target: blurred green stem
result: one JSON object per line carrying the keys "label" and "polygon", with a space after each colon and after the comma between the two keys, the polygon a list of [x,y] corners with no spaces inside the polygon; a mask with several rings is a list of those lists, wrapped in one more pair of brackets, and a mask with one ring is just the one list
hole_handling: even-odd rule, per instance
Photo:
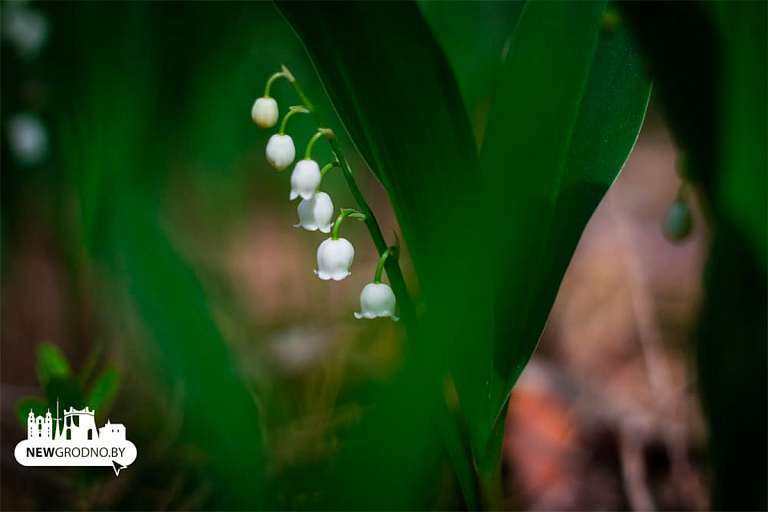
{"label": "blurred green stem", "polygon": [[[377,221],[371,209],[367,203],[355,180],[353,173],[347,162],[337,139],[327,123],[304,93],[301,87],[288,69],[283,65],[282,73],[292,86],[304,106],[312,116],[319,128],[323,130],[342,171],[349,188],[356,201],[361,212],[365,217],[365,223],[380,256],[386,252],[388,247]],[[416,315],[414,307],[397,260],[393,259],[388,259],[385,267],[392,287],[400,306],[401,316],[406,325],[412,328],[416,326]]]}

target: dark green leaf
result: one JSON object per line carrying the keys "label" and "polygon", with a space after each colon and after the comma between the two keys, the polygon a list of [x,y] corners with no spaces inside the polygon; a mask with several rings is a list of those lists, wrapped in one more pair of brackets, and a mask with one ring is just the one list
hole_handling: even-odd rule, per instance
{"label": "dark green leaf", "polygon": [[690,163],[691,177],[704,193],[705,221],[712,217],[713,244],[704,277],[706,294],[697,335],[697,359],[704,410],[707,414],[710,437],[709,455],[713,464],[713,505],[715,509],[766,510],[768,467],[766,431],[768,427],[767,337],[766,228],[766,140],[768,132],[766,113],[768,18],[765,2],[658,2],[650,3],[620,2],[621,7],[652,69],[659,97],[674,136]]}
{"label": "dark green leaf", "polygon": [[477,140],[482,140],[482,136],[492,105],[493,93],[502,69],[505,54],[508,50],[514,29],[526,1],[466,2],[446,2],[423,0],[417,3],[446,54],[456,76]]}
{"label": "dark green leaf", "polygon": [[85,405],[84,393],[78,381],[74,378],[54,378],[49,380],[44,389],[48,404],[53,407],[58,402],[62,409],[72,407],[78,409],[82,409]]}
{"label": "dark green leaf", "polygon": [[651,86],[643,73],[641,60],[622,23],[600,30],[605,3],[529,2],[524,9],[513,38],[485,136],[481,159],[483,172],[489,184],[505,192],[506,200],[497,202],[495,232],[499,234],[499,266],[501,277],[496,294],[497,321],[490,412],[503,420],[504,405],[512,387],[538,342],[564,273],[586,223],[625,162],[641,127]]}
{"label": "dark green leaf", "polygon": [[[420,17],[409,4],[334,4],[333,8],[290,3],[280,5],[307,47],[339,113],[361,153],[389,192],[418,274],[420,295],[425,305],[420,339],[411,341],[414,346],[451,366],[477,461],[483,466],[498,469],[499,428],[494,428],[511,387],[535,347],[565,269],[588,218],[622,166],[636,138],[647,103],[649,82],[642,76],[640,62],[621,25],[599,34],[605,3],[536,3],[527,4],[515,26],[484,139],[481,174],[452,75]],[[398,24],[398,38],[386,37],[384,27]],[[495,306],[489,301],[496,281]],[[355,18],[356,29],[343,23]],[[423,378],[435,378],[425,371]]]}
{"label": "dark green leaf", "polygon": [[[415,4],[408,2],[384,3],[285,3],[278,5],[302,38],[353,141],[389,194],[418,275],[420,298],[425,306],[418,337],[409,340],[411,368],[389,394],[387,414],[376,415],[374,421],[385,421],[374,431],[382,437],[360,436],[361,442],[378,444],[376,465],[355,471],[356,488],[350,501],[359,507],[372,502],[395,508],[426,506],[417,497],[427,494],[435,473],[432,454],[437,437],[433,428],[424,428],[435,421],[446,363],[457,356],[459,346],[481,339],[490,340],[491,296],[482,286],[486,280],[471,271],[480,261],[478,234],[473,226],[484,214],[472,210],[482,202],[477,152],[457,84],[446,59]],[[384,477],[389,483],[387,492],[382,494],[380,484]],[[486,414],[467,416],[483,422]]]}

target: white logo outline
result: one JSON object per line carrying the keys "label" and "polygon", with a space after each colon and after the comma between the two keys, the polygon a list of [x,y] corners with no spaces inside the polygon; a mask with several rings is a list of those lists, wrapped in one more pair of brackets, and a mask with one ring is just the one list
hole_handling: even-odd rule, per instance
{"label": "white logo outline", "polygon": [[[95,423],[95,411],[87,406],[83,409],[70,408],[64,411],[64,418],[59,418],[59,403],[57,398],[56,417],[52,417],[50,410],[44,415],[35,415],[31,409],[27,418],[27,439],[21,441],[15,446],[14,455],[18,463],[24,466],[54,466],[58,467],[73,466],[112,466],[116,476],[136,460],[137,453],[135,445],[127,439],[125,425],[118,423],[113,423],[108,419],[104,425],[97,429]],[[55,421],[55,431],[52,427]]]}

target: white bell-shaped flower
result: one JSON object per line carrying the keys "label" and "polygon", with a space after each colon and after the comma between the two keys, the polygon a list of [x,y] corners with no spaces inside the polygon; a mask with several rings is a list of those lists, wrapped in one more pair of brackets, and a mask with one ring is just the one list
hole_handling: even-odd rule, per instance
{"label": "white bell-shaped flower", "polygon": [[319,230],[324,233],[329,233],[333,224],[334,207],[330,196],[324,192],[317,192],[310,200],[303,199],[298,206],[299,223],[293,227],[302,227],[309,231],[314,231]]}
{"label": "white bell-shaped flower", "polygon": [[395,309],[396,301],[394,293],[389,285],[381,283],[370,283],[363,288],[360,297],[361,311],[354,313],[355,317],[359,319],[363,318],[390,317],[397,322],[398,318],[395,314]]}
{"label": "white bell-shaped flower", "polygon": [[277,123],[279,116],[278,104],[273,98],[261,97],[256,100],[251,111],[253,121],[261,128],[271,128]]}
{"label": "white bell-shaped flower", "polygon": [[352,245],[348,240],[341,238],[335,240],[328,238],[319,245],[317,252],[317,259],[318,269],[314,271],[320,279],[338,281],[342,280],[350,274],[350,268],[354,258],[354,249]]}
{"label": "white bell-shaped flower", "polygon": [[3,15],[1,21],[0,34],[16,47],[17,52],[22,59],[34,59],[43,49],[50,36],[49,22],[43,13],[33,8],[26,1],[3,2]]}
{"label": "white bell-shaped flower", "polygon": [[268,161],[272,166],[281,171],[285,169],[293,163],[296,152],[294,143],[292,139],[289,135],[274,134],[270,138],[266,147],[266,157]]}
{"label": "white bell-shaped flower", "polygon": [[48,154],[50,144],[48,132],[44,123],[37,115],[28,113],[21,113],[15,115],[8,121],[7,130],[10,148],[13,155],[20,165],[30,166],[42,163],[46,158]]}
{"label": "white bell-shaped flower", "polygon": [[311,199],[316,192],[322,180],[322,176],[318,164],[314,160],[308,159],[303,159],[297,163],[291,176],[291,185],[290,200],[293,200],[300,196],[306,200]]}

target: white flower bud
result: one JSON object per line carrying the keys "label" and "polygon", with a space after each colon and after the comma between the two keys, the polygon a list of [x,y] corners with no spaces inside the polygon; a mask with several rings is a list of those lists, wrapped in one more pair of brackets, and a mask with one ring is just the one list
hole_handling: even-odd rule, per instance
{"label": "white flower bud", "polygon": [[316,192],[321,182],[322,176],[318,164],[313,160],[303,159],[297,163],[291,177],[291,185],[290,200],[293,200],[300,196],[305,200],[309,200]]}
{"label": "white flower bud", "polygon": [[339,281],[347,277],[350,273],[349,269],[354,259],[354,249],[352,245],[348,240],[341,238],[335,240],[328,238],[319,245],[317,252],[317,259],[318,269],[314,272],[322,279]]}
{"label": "white flower bud", "polygon": [[2,23],[0,34],[14,45],[20,57],[24,59],[33,59],[41,52],[49,38],[50,33],[48,20],[41,12],[28,6],[26,2],[17,1],[3,3],[3,15],[0,19]]}
{"label": "white flower bud", "polygon": [[354,312],[355,317],[359,319],[363,318],[390,317],[397,322],[398,318],[395,314],[395,309],[396,301],[394,293],[389,285],[381,283],[370,283],[364,287],[360,295],[361,312]]}
{"label": "white flower bud", "polygon": [[9,145],[12,153],[19,164],[28,166],[40,164],[46,159],[49,149],[49,139],[48,132],[44,123],[37,115],[26,113],[22,113],[14,115],[8,122],[8,131]]}
{"label": "white flower bud", "polygon": [[252,108],[252,119],[260,128],[271,128],[277,123],[279,116],[279,112],[277,102],[272,98],[261,97],[256,100]]}
{"label": "white flower bud", "polygon": [[273,134],[270,138],[266,147],[266,157],[269,163],[278,170],[282,171],[294,162],[296,150],[292,138],[288,135]]}
{"label": "white flower bud", "polygon": [[293,227],[302,227],[309,231],[314,231],[319,230],[325,233],[329,233],[331,229],[333,222],[332,218],[334,213],[334,209],[332,201],[329,195],[324,192],[318,192],[308,200],[303,199],[298,206],[299,223]]}

